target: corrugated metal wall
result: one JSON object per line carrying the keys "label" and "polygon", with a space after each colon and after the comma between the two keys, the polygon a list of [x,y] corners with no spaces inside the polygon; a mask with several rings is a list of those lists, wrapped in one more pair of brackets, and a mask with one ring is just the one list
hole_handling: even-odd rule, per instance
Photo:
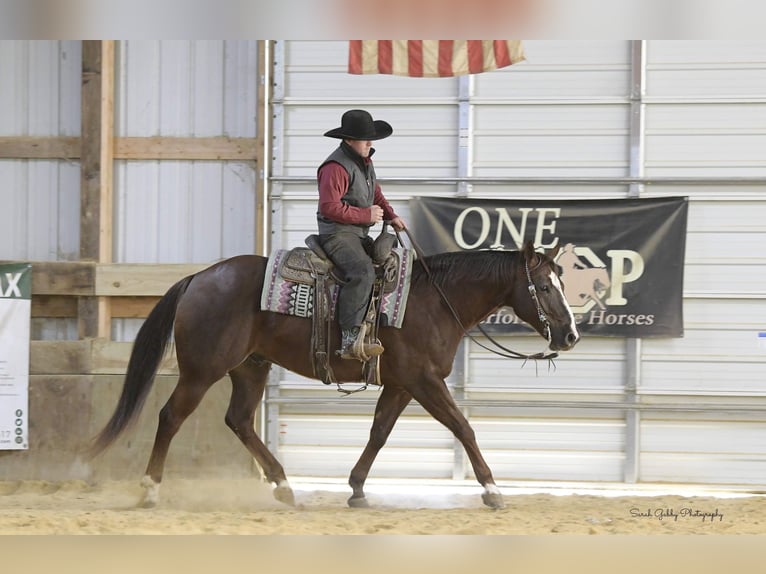
{"label": "corrugated metal wall", "polygon": [[[144,263],[212,263],[220,259],[244,253],[254,253],[256,240],[256,167],[254,163],[169,160],[115,161],[114,179],[115,197],[114,259],[119,262]],[[255,137],[259,76],[256,41],[132,41],[118,43],[115,109],[115,136],[138,137],[163,136],[206,136]],[[133,340],[142,320],[114,321],[113,336],[114,340]]]}
{"label": "corrugated metal wall", "polygon": [[[700,185],[692,187],[657,186],[653,194],[684,194],[690,197],[684,292],[685,338],[644,342],[640,393],[652,402],[674,401],[691,405],[745,403],[756,409],[750,413],[721,410],[703,413],[646,412],[641,423],[641,479],[649,481],[683,481],[763,485],[766,481],[766,436],[763,416],[766,393],[766,350],[758,348],[757,332],[766,330],[766,260],[761,246],[766,238],[766,193],[763,185]],[[650,176],[743,178],[766,176],[766,42],[648,42],[647,77],[646,173]]]}
{"label": "corrugated metal wall", "polygon": [[[256,250],[255,162],[162,160],[117,160],[114,167],[114,261],[126,263],[205,263]],[[116,44],[115,137],[186,136],[256,137],[259,76],[256,41],[123,41]],[[0,258],[50,261],[79,259],[80,197],[80,161],[36,160],[0,160],[0,226],[8,232],[0,243]],[[0,43],[0,136],[80,136],[81,41],[4,41]],[[78,338],[75,320],[34,320],[33,337],[37,339]],[[141,320],[114,321],[114,340],[132,340]]]}
{"label": "corrugated metal wall", "polygon": [[[759,247],[766,238],[766,195],[761,184],[733,184],[729,179],[766,177],[766,42],[525,42],[528,61],[511,68],[464,79],[414,79],[385,76],[351,76],[345,73],[347,55],[345,42],[288,42],[276,43],[274,178],[274,247],[299,245],[315,228],[316,191],[313,179],[317,165],[336,145],[320,134],[338,124],[343,110],[359,106],[394,124],[395,136],[377,143],[376,164],[380,177],[398,180],[383,185],[388,198],[406,219],[408,198],[417,195],[496,197],[567,198],[686,195],[691,197],[684,294],[685,338],[639,341],[589,336],[558,362],[555,373],[498,358],[468,343],[448,383],[473,424],[486,457],[498,479],[669,481],[763,485],[766,480],[766,423],[760,411],[765,404],[766,353],[757,346],[757,331],[765,330],[766,262]],[[290,474],[346,477],[366,442],[376,390],[339,400],[330,389],[285,372],[269,386],[269,438]],[[470,477],[462,452],[446,430],[415,406],[408,408],[373,467],[371,476]],[[459,177],[562,178],[566,181],[503,185],[407,182],[407,178]],[[504,342],[522,350],[541,350],[537,340],[525,336]],[[618,180],[630,176],[659,178],[662,182],[632,187]],[[470,161],[461,160],[460,131],[470,139]],[[598,178],[599,185],[581,185],[576,178]],[[671,178],[693,178],[685,186]]]}
{"label": "corrugated metal wall", "polygon": [[[75,260],[79,258],[79,162],[44,160],[0,160],[0,226],[4,231],[0,247],[0,259],[53,260]],[[78,136],[80,131],[81,44],[75,41],[6,41],[0,41],[0,136]]]}
{"label": "corrugated metal wall", "polygon": [[[221,258],[255,251],[255,165],[234,162],[153,160],[149,161],[117,161],[115,167],[115,261],[140,263],[212,262]],[[115,136],[210,136],[255,137],[258,77],[256,42],[212,41],[128,41],[117,44],[116,115]]]}
{"label": "corrugated metal wall", "polygon": [[[26,159],[20,160],[0,159],[0,259],[38,261],[79,260],[80,190],[80,161]],[[0,41],[0,136],[78,136],[80,132],[81,43],[77,41],[5,41]],[[31,326],[32,338],[77,339],[76,322],[66,319],[33,320]]]}

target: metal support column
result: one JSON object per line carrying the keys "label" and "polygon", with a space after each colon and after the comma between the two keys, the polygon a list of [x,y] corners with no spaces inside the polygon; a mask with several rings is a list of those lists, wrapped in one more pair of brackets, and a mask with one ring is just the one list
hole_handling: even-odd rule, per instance
{"label": "metal support column", "polygon": [[[631,42],[631,83],[630,106],[630,161],[629,168],[631,177],[640,178],[644,177],[645,135],[645,78],[646,66],[645,41],[637,40]],[[626,424],[625,445],[624,480],[627,483],[637,483],[640,475],[640,429],[641,415],[639,409],[627,409],[625,416]],[[641,381],[641,338],[628,338],[625,343],[626,347],[626,365],[625,402],[632,405],[639,401],[638,392]],[[629,187],[628,197],[639,197],[643,190],[643,183],[632,183]]]}
{"label": "metal support column", "polygon": [[[474,89],[474,82],[472,74],[458,77],[458,156],[457,175],[461,178],[470,178],[473,172],[473,105],[471,101]],[[467,197],[472,192],[472,183],[465,181],[459,181],[457,191],[457,197]]]}
{"label": "metal support column", "polygon": [[[283,154],[284,144],[284,126],[285,46],[283,41],[278,41],[273,44],[272,54],[273,60],[273,73],[271,83],[271,102],[267,106],[271,119],[272,130],[270,139],[265,143],[269,154],[272,175],[278,177],[283,175],[284,158]],[[273,455],[278,455],[279,441],[279,412],[280,382],[283,377],[283,368],[275,366],[270,372],[263,403],[264,412],[261,438]],[[270,191],[269,204],[270,226],[267,244],[273,250],[281,247],[282,235],[282,199],[283,183],[270,179]]]}
{"label": "metal support column", "polygon": [[[472,74],[458,77],[458,155],[457,174],[459,178],[470,178],[473,172],[473,105],[471,101],[474,89],[474,83]],[[449,382],[453,384],[452,389],[453,396],[458,403],[465,399],[465,386],[467,379],[468,353],[469,343],[464,336],[458,349]],[[453,440],[453,479],[462,480],[466,478],[467,464],[465,449],[458,439]],[[470,195],[473,185],[469,182],[464,180],[457,183],[456,197],[466,197]],[[460,410],[467,419],[470,415],[470,407],[464,406]]]}

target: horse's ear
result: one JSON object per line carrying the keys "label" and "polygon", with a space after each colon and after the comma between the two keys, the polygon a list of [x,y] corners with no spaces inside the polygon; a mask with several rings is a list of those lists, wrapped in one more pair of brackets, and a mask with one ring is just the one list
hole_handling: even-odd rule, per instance
{"label": "horse's ear", "polygon": [[560,250],[560,243],[558,243],[552,248],[547,250],[546,253],[551,259],[555,260],[555,259],[558,254]]}
{"label": "horse's ear", "polygon": [[524,258],[530,267],[535,267],[539,262],[539,258],[537,253],[535,250],[533,240],[529,240],[524,244],[523,251]]}

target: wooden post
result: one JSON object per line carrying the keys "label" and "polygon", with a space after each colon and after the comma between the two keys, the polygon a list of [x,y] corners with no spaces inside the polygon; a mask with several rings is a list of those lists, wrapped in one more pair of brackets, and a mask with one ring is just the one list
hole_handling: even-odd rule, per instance
{"label": "wooden post", "polygon": [[[81,143],[80,157],[81,167],[81,199],[80,260],[108,263],[112,261],[112,218],[114,135],[114,41],[82,41]],[[80,297],[78,305],[79,338],[111,338],[111,317],[108,297]]]}

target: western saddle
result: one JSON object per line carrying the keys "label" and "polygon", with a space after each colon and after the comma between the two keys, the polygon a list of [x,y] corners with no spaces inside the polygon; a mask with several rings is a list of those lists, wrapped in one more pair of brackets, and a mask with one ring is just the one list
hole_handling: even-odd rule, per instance
{"label": "western saddle", "polygon": [[335,285],[343,286],[344,280],[335,273],[335,267],[321,246],[318,235],[309,235],[305,240],[307,247],[292,249],[281,268],[281,274],[286,280],[313,286],[313,303],[311,349],[314,374],[325,384],[338,384],[338,390],[347,394],[363,390],[369,384],[380,385],[380,373],[379,356],[367,356],[364,351],[364,343],[377,342],[378,332],[381,321],[380,307],[382,295],[396,289],[397,259],[392,252],[397,238],[384,230],[374,243],[372,257],[376,275],[368,309],[361,327],[356,350],[362,361],[361,379],[365,386],[352,391],[344,390],[337,380],[330,363],[333,350],[330,343],[333,324],[333,293]]}

